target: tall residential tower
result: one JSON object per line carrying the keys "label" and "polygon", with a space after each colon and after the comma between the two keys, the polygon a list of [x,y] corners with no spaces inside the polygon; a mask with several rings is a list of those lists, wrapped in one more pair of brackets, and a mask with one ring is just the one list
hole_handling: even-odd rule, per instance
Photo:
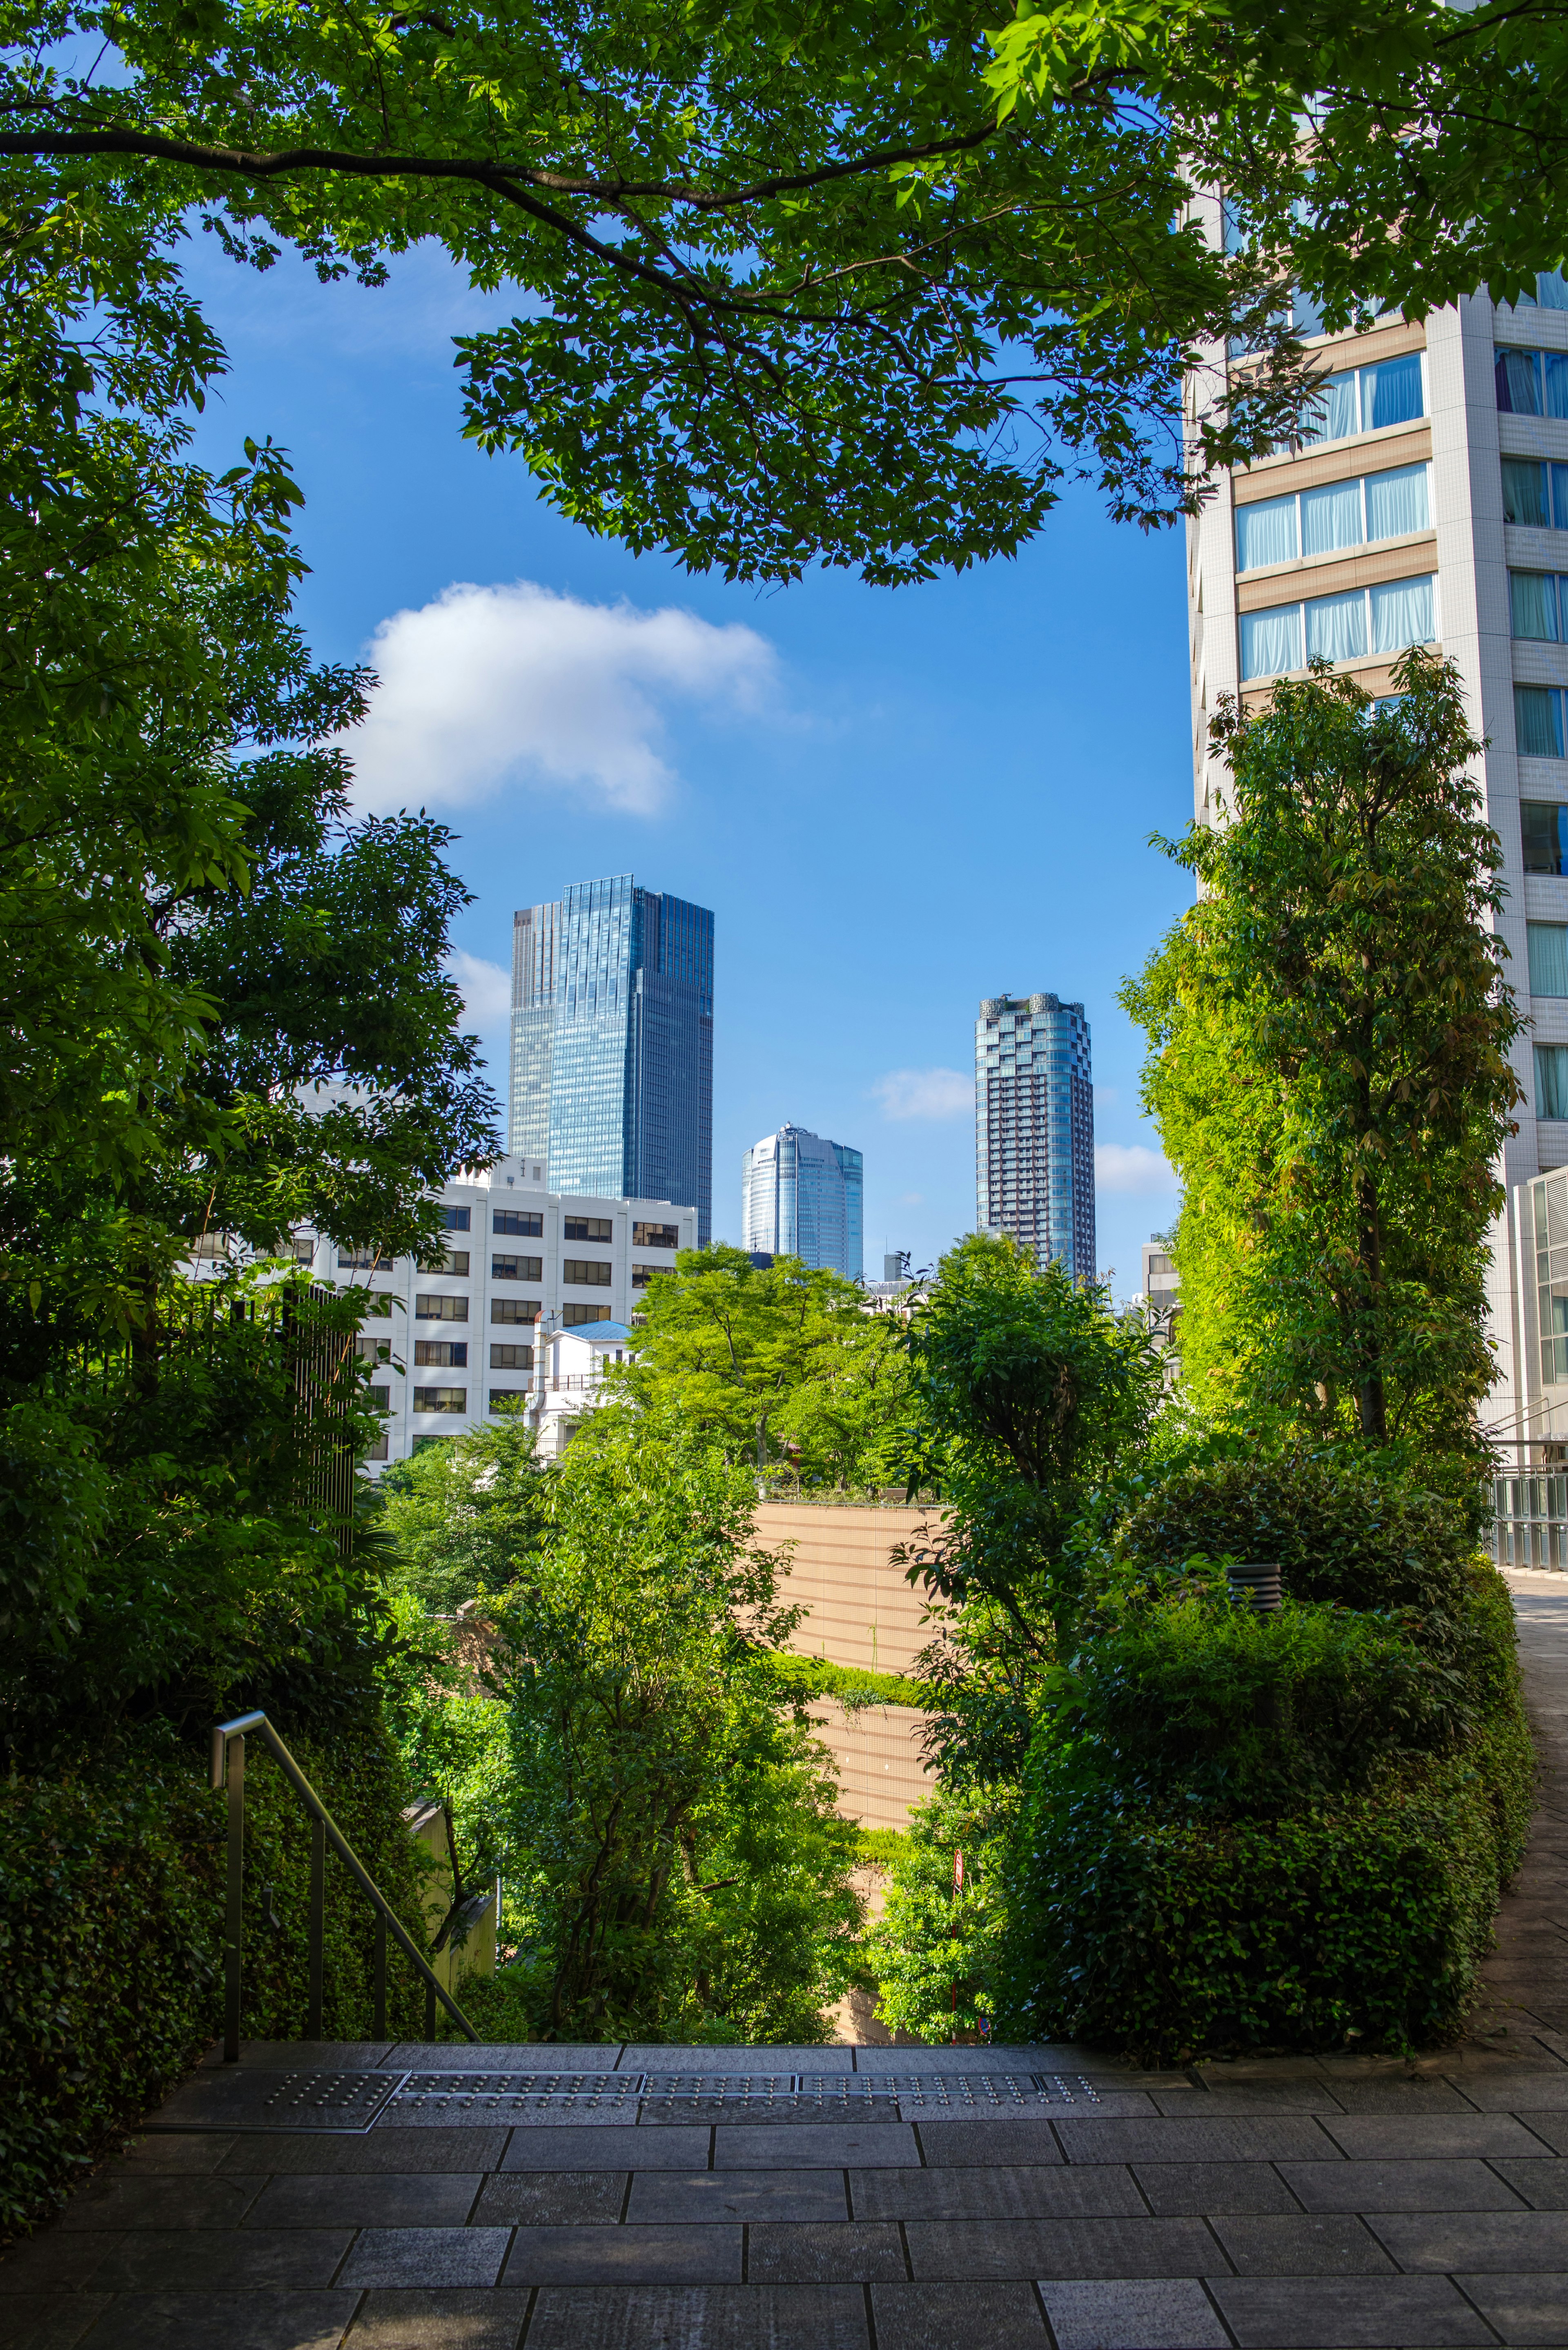
{"label": "tall residential tower", "polygon": [[711,1235],[711,1159],[713,914],[708,910],[639,888],[628,874],[572,886],[558,899],[514,914],[510,1150],[546,1167],[549,1189],[624,1198],[659,1198],[696,1207],[698,1246],[707,1246]]}
{"label": "tall residential tower", "polygon": [[829,1268],[857,1281],[862,1272],[863,1158],[859,1151],[787,1124],[745,1151],[742,1169],[743,1247],[752,1252],[796,1255],[810,1268]]}
{"label": "tall residential tower", "polygon": [[1054,994],[1037,993],[1026,998],[998,997],[982,1001],[976,1026],[977,1219],[981,1229],[1005,1232],[1035,1252],[1038,1262],[1058,1257],[1075,1279],[1092,1282],[1096,1276],[1093,1097],[1089,1032],[1082,1003],[1063,1003]]}

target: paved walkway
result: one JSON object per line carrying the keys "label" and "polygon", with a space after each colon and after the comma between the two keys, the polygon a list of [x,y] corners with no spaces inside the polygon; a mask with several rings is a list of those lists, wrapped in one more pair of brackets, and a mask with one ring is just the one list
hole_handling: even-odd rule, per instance
{"label": "paved walkway", "polygon": [[[61,2221],[0,2262],[0,2344],[17,2350],[1322,2350],[1338,2345],[1568,2345],[1568,1588],[1521,1575],[1515,1585],[1548,1773],[1544,1805],[1521,1887],[1506,1901],[1477,2035],[1418,2066],[1345,2056],[1134,2074],[1071,2048],[691,2051],[656,2048],[250,2047],[239,2070],[208,2064],[167,2103],[134,2152],[79,2191]],[[546,2094],[517,2077],[546,2058],[580,2077]]]}

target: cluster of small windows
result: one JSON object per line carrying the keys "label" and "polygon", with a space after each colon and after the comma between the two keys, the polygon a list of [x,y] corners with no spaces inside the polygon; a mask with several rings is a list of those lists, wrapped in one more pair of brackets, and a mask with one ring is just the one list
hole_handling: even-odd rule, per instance
{"label": "cluster of small windows", "polygon": [[1241,679],[1246,681],[1302,670],[1313,658],[1339,662],[1393,654],[1437,639],[1436,577],[1428,574],[1241,614],[1240,623]]}
{"label": "cluster of small windows", "polygon": [[1430,527],[1429,467],[1422,463],[1313,486],[1279,496],[1238,504],[1234,515],[1239,573],[1423,532]]}

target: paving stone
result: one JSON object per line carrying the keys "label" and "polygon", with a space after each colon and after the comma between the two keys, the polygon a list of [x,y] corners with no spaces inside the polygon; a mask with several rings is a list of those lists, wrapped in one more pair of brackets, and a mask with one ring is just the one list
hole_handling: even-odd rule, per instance
{"label": "paving stone", "polygon": [[347,2339],[345,2350],[516,2350],[528,2312],[529,2292],[473,2289],[426,2290],[378,2290],[366,2294]]}
{"label": "paving stone", "polygon": [[221,2166],[224,2173],[300,2174],[361,2176],[485,2172],[501,2166],[509,2135],[505,2128],[431,2127],[417,2130],[379,2126],[364,2136],[319,2133],[259,2134],[236,2140]]}
{"label": "paving stone", "polygon": [[[1187,2164],[1138,2163],[1136,2167],[1136,2178],[1157,2215],[1168,2216],[1256,2212],[1293,2213],[1301,2207],[1275,2168],[1262,2162],[1220,2162]],[[1310,2170],[1337,2171],[1346,2166],[1337,2162],[1303,2166]],[[1083,2177],[1096,2177],[1096,2171],[1084,2170]]]}
{"label": "paving stone", "polygon": [[[200,2230],[151,2230],[123,2235],[92,2272],[95,2289],[119,2293],[160,2295],[168,2290],[221,2294],[248,2290],[263,2293],[329,2286],[351,2241],[351,2230],[332,2230],[211,2232]],[[73,2236],[73,2245],[91,2241]]]}
{"label": "paving stone", "polygon": [[126,2239],[110,2234],[82,2236],[67,2232],[56,2225],[11,2248],[0,2261],[0,2301],[15,2293],[41,2294],[78,2292],[88,2286],[100,2263]]}
{"label": "paving stone", "polygon": [[1459,2158],[1451,2160],[1290,2164],[1281,2165],[1282,2177],[1310,2212],[1355,2212],[1475,2211],[1517,2210],[1521,2200],[1490,2167],[1476,2159]]}
{"label": "paving stone", "polygon": [[[859,2073],[882,2075],[905,2073],[1022,2074],[1059,2073],[1119,2086],[1126,2076],[1120,2068],[1086,2055],[1083,2049],[1068,2043],[995,2044],[904,2048],[859,2046],[854,2050],[854,2069]],[[808,2064],[800,2069],[823,2069]]]}
{"label": "paving stone", "polygon": [[701,2225],[519,2228],[502,2279],[510,2288],[526,2284],[666,2282],[672,2283],[739,2282],[742,2275],[742,2227],[737,2223]]}
{"label": "paving stone", "polygon": [[[856,2051],[847,2045],[719,2046],[675,2046],[660,2043],[628,2043],[622,2048],[617,2070],[627,2073],[682,2074],[846,2074],[854,2071]],[[587,2069],[564,2065],[560,2069]],[[909,2069],[900,2064],[894,2070]]]}
{"label": "paving stone", "polygon": [[354,2288],[493,2286],[497,2281],[512,2239],[512,2230],[504,2227],[408,2227],[365,2228],[358,2235],[337,2282]]}
{"label": "paving stone", "polygon": [[1006,2220],[907,2222],[905,2231],[911,2268],[918,2279],[1170,2277],[1227,2272],[1227,2263],[1210,2232],[1197,2220],[1137,2217],[1072,2220]]}
{"label": "paving stone", "polygon": [[82,2342],[81,2350],[338,2350],[358,2303],[353,2292],[169,2292],[118,2295]]}
{"label": "paving stone", "polygon": [[1568,2340],[1568,2273],[1515,2275],[1466,2274],[1457,2280],[1505,2344],[1512,2345],[1545,2345],[1545,2350],[1559,2350]]}
{"label": "paving stone", "polygon": [[[545,2288],[537,2294],[528,2332],[528,2350],[867,2350],[864,2290],[858,2285],[806,2285],[767,2286],[712,2285],[679,2289],[642,2286],[620,2291],[612,2287]],[[905,2350],[879,2334],[877,2350]],[[1044,2350],[1044,2328],[1030,2350]],[[966,2337],[964,2350],[977,2350],[973,2334]],[[1006,2350],[1004,2344],[988,2342],[986,2350]]]}
{"label": "paving stone", "polygon": [[1568,2210],[1568,2164],[1557,2158],[1497,2158],[1490,2167],[1503,2178],[1531,2209],[1558,2210]]}
{"label": "paving stone", "polygon": [[1233,2115],[1340,2115],[1345,2109],[1330,2085],[1322,2080],[1296,2079],[1278,2085],[1256,2081],[1212,2089],[1191,2085],[1156,2091],[1153,2102],[1162,2115],[1197,2122],[1225,2118]]}
{"label": "paving stone", "polygon": [[216,2171],[237,2142],[235,2137],[216,2133],[162,2133],[147,2136],[127,2150],[114,2168],[115,2175],[149,2173],[201,2175]]}
{"label": "paving stone", "polygon": [[1468,2084],[1465,2093],[1471,2105],[1487,2113],[1568,2112],[1568,2069],[1521,2068],[1516,2072],[1498,2072]]}
{"label": "paving stone", "polygon": [[594,2170],[504,2173],[487,2179],[473,2215],[475,2223],[543,2225],[618,2224],[625,2204],[628,2173]]}
{"label": "paving stone", "polygon": [[[389,2069],[441,2072],[607,2072],[617,2069],[622,2053],[616,2043],[471,2043],[456,2040],[434,2043],[400,2043],[389,2047],[385,2062]],[[646,2069],[639,2064],[621,2067],[632,2070]]]}
{"label": "paving stone", "polygon": [[1040,2288],[1058,2350],[1122,2350],[1135,2343],[1140,2350],[1229,2350],[1229,2337],[1201,2284],[1193,2279],[1158,2281],[1042,2281]]}
{"label": "paving stone", "polygon": [[[399,2064],[392,2043],[382,2042],[296,2042],[243,2041],[237,2064],[243,2068],[254,2069],[359,2071],[380,2069],[385,2064]],[[213,2042],[201,2061],[200,2070],[225,2070],[221,2042]]]}
{"label": "paving stone", "polygon": [[[1339,2149],[1324,2131],[1330,2126],[1310,2116],[1239,2116],[1209,2119],[1158,2118],[1140,2120],[1063,2118],[1054,2125],[1070,2163],[1312,2159],[1339,2159]],[[1337,2136],[1348,2125],[1338,2117],[1333,2126]],[[1523,2150],[1505,2146],[1503,2151]]]}
{"label": "paving stone", "polygon": [[1057,2165],[1064,2161],[1063,2152],[1048,2121],[1033,2119],[977,2120],[931,2119],[918,2124],[919,2139],[927,2164],[936,2167],[971,2167],[1001,2164],[1031,2166]]}
{"label": "paving stone", "polygon": [[901,2235],[896,2223],[849,2221],[799,2223],[764,2221],[747,2227],[745,2275],[751,2283],[845,2282],[905,2278],[907,2272]]}
{"label": "paving stone", "polygon": [[1469,2086],[1462,2094],[1451,2080],[1428,2074],[1418,2074],[1407,2079],[1398,2077],[1364,2080],[1335,2077],[1332,2084],[1334,2094],[1346,2113],[1419,2117],[1433,2114],[1471,2112],[1477,2101]]}
{"label": "paving stone", "polygon": [[194,2177],[178,2174],[130,2175],[110,2171],[85,2181],[73,2196],[58,2224],[66,2233],[109,2229],[223,2229],[237,2227],[263,2188],[259,2178]]}
{"label": "paving stone", "polygon": [[846,2222],[849,2215],[842,2170],[729,2169],[687,2173],[655,2172],[634,2174],[626,2217],[628,2223],[713,2222],[733,2220]]}
{"label": "paving stone", "polygon": [[1358,2116],[1323,2125],[1346,2156],[1354,2159],[1407,2160],[1501,2155],[1528,2155],[1540,2150],[1543,2138],[1513,2116],[1476,2114],[1401,2117]]}
{"label": "paving stone", "polygon": [[1449,2279],[1437,2277],[1327,2278],[1295,2279],[1211,2279],[1210,2289],[1241,2350],[1449,2350],[1449,2345],[1486,2345],[1491,2338],[1490,2329]]}
{"label": "paving stone", "polygon": [[17,2294],[0,2301],[0,2344],[7,2350],[73,2350],[101,2314],[110,2305],[108,2295],[64,2294]]}
{"label": "paving stone", "polygon": [[646,2129],[635,2124],[620,2124],[596,2131],[587,2148],[581,2132],[548,2125],[521,2126],[514,2130],[504,2158],[483,2168],[511,2171],[581,2170],[589,2153],[595,2168],[623,2170],[665,2168],[689,2171],[708,2166],[712,2134],[707,2124],[679,2128]]}
{"label": "paving stone", "polygon": [[246,2227],[461,2228],[466,2224],[483,2182],[482,2174],[439,2173],[354,2177],[292,2175],[268,2180],[245,2217]]}
{"label": "paving stone", "polygon": [[1465,2214],[1367,2213],[1366,2220],[1402,2269],[1417,2272],[1568,2271],[1568,2212],[1526,2211]]}
{"label": "paving stone", "polygon": [[1215,2218],[1211,2225],[1238,2272],[1244,2275],[1301,2276],[1387,2273],[1392,2266],[1386,2253],[1356,2216],[1314,2213],[1303,2216],[1227,2215]]}
{"label": "paving stone", "polygon": [[[838,2168],[856,2167],[919,2167],[919,2156],[912,2126],[902,2125],[821,2124],[778,2131],[766,2126],[719,2126],[714,2132],[713,2168]],[[639,2170],[650,2167],[639,2160],[632,2166]]]}
{"label": "paving stone", "polygon": [[1146,2207],[1129,2171],[1117,2165],[1076,2169],[1020,2167],[928,2168],[920,2170],[856,2170],[849,2173],[850,2202],[857,2220],[1071,2217],[1141,2214]]}
{"label": "paving stone", "polygon": [[1031,2284],[1019,2282],[1008,2283],[945,2284],[940,2283],[873,2284],[871,2292],[877,2350],[1045,2350],[1048,2339],[1036,2294]]}

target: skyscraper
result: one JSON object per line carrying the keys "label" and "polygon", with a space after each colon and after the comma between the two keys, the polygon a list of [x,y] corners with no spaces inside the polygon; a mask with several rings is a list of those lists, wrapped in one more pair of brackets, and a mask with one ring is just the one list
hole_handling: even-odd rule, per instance
{"label": "skyscraper", "polygon": [[745,1151],[742,1167],[744,1247],[751,1252],[798,1255],[809,1267],[832,1269],[852,1280],[861,1277],[863,1160],[860,1151],[787,1124]]}
{"label": "skyscraper", "polygon": [[[1557,1232],[1559,1170],[1568,1159],[1568,284],[1554,272],[1537,280],[1537,300],[1496,306],[1484,292],[1412,322],[1392,315],[1364,334],[1314,335],[1314,319],[1298,300],[1296,317],[1324,375],[1320,408],[1297,443],[1250,467],[1220,473],[1188,535],[1195,807],[1199,822],[1218,822],[1224,772],[1210,752],[1209,729],[1222,693],[1255,708],[1317,656],[1376,696],[1389,692],[1391,665],[1404,649],[1423,642],[1456,663],[1466,692],[1471,731],[1487,743],[1474,771],[1502,847],[1506,902],[1495,923],[1511,953],[1509,977],[1532,1024],[1512,1055],[1526,1097],[1497,1167],[1509,1202],[1493,1229],[1488,1305],[1499,1377],[1482,1419],[1523,1471],[1560,1460],[1568,1434],[1568,1351],[1551,1334],[1568,1326],[1568,1278],[1537,1280],[1537,1232]],[[1568,1549],[1568,1480],[1500,1480],[1499,1513],[1541,1521],[1501,1531],[1501,1555],[1521,1560]],[[1542,1243],[1540,1263],[1568,1275],[1568,1259]],[[1211,236],[1225,234],[1218,199],[1203,200]],[[1232,363],[1217,348],[1207,363],[1221,372]]]}
{"label": "skyscraper", "polygon": [[550,1189],[618,1197],[657,1198],[696,1206],[700,1247],[711,1237],[713,916],[711,910],[642,889],[625,875],[572,886],[560,898],[514,915],[510,1151],[545,1164]]}
{"label": "skyscraper", "polygon": [[1096,1268],[1094,1172],[1093,1097],[1089,1032],[1082,1003],[1063,1003],[1054,994],[1038,993],[1022,999],[1001,996],[982,1001],[976,1026],[977,1219],[981,1229],[1005,1232],[1035,1252],[1039,1263],[1057,1257],[1076,1280],[1094,1281]]}

